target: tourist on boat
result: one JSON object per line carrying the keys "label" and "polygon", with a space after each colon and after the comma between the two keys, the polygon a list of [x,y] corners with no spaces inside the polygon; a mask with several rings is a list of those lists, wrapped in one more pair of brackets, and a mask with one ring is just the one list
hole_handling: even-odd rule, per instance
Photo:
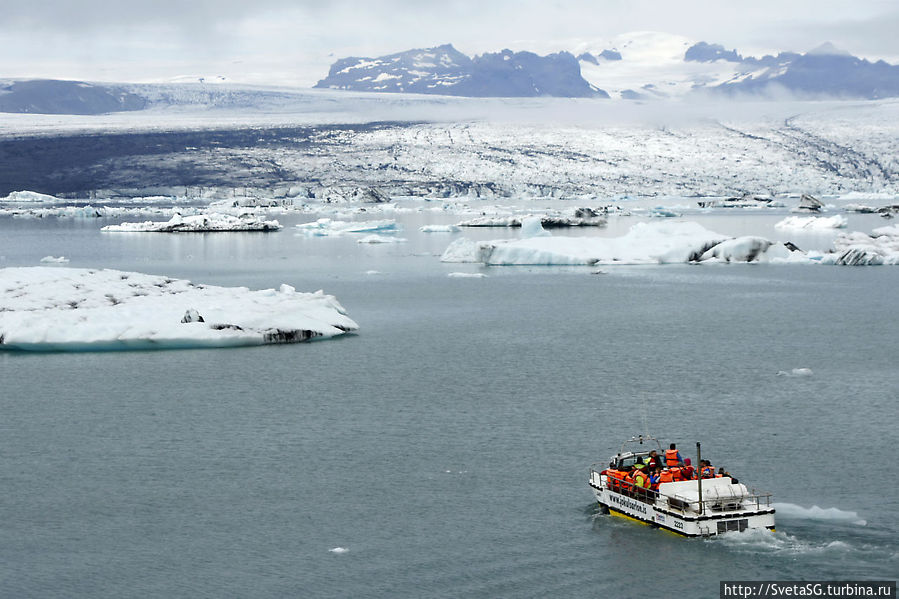
{"label": "tourist on boat", "polygon": [[664,466],[662,458],[658,454],[656,450],[651,450],[649,456],[647,460],[647,466],[652,470]]}
{"label": "tourist on boat", "polygon": [[711,464],[709,460],[701,460],[700,468],[702,478],[715,478],[716,473],[714,468]]}
{"label": "tourist on boat", "polygon": [[669,449],[665,451],[665,460],[666,464],[669,468],[677,466],[681,466],[684,464],[684,460],[676,448],[676,444],[671,442]]}
{"label": "tourist on boat", "polygon": [[695,470],[692,466],[691,459],[686,457],[684,460],[684,465],[680,472],[681,480],[692,480],[696,478]]}
{"label": "tourist on boat", "polygon": [[738,484],[739,481],[735,478],[728,472],[726,471],[724,467],[720,467],[717,476],[720,477],[727,477],[731,478],[732,485],[733,484]]}
{"label": "tourist on boat", "polygon": [[675,481],[675,475],[674,471],[670,468],[667,467],[662,469],[659,475],[659,484]]}
{"label": "tourist on boat", "polygon": [[651,471],[650,476],[650,485],[652,489],[657,490],[660,482],[661,468],[657,466]]}

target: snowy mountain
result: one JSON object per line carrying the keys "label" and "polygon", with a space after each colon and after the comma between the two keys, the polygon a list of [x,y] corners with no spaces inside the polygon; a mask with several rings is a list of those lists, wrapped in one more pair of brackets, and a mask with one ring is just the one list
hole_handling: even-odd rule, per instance
{"label": "snowy mountain", "polygon": [[377,58],[344,58],[333,64],[327,77],[315,87],[374,92],[400,92],[482,97],[513,97],[536,96],[580,97],[599,96],[635,100],[684,96],[699,91],[727,94],[778,95],[787,92],[800,97],[827,97],[873,99],[899,95],[899,68],[881,61],[872,63],[826,44],[805,53],[784,52],[759,58],[742,56],[734,49],[677,35],[655,32],[633,32],[605,40],[579,41],[567,45],[553,44],[554,53],[542,56],[529,52],[500,51],[470,58],[449,44],[427,49],[411,50]]}
{"label": "snowy mountain", "polygon": [[717,86],[715,90],[730,94],[766,94],[784,91],[802,97],[832,96],[849,98],[876,99],[899,96],[899,67],[880,61],[873,63],[838,49],[828,42],[803,54],[785,52],[774,56],[768,55],[761,58],[743,58],[733,50],[727,53],[721,46],[699,45],[693,46],[686,54],[686,60],[725,60],[739,65],[743,72],[732,79]]}
{"label": "snowy mountain", "polygon": [[[742,56],[735,50],[702,41],[695,42],[685,37],[655,32],[635,32],[600,42],[582,43],[576,47],[584,78],[594,85],[609,91],[614,98],[634,99],[681,96],[697,91],[709,91],[726,95],[743,95],[780,96],[785,92],[801,98],[824,97],[871,99],[899,96],[899,67],[880,61],[873,63],[826,43],[805,53],[784,52],[759,58]],[[601,48],[619,52],[622,60],[606,63],[590,59]]]}
{"label": "snowy mountain", "polygon": [[376,58],[346,58],[336,61],[325,78],[314,87],[361,91],[418,93],[476,97],[608,97],[605,92],[592,86],[582,78],[578,61],[571,53],[563,52],[542,56],[529,52],[513,52],[507,49],[497,53],[488,53],[471,58],[455,49],[450,43],[427,49],[416,49]]}

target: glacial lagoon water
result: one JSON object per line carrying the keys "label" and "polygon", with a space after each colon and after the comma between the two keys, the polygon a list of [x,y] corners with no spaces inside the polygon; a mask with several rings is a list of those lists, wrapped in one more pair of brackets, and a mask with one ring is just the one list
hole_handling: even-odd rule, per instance
{"label": "glacial lagoon water", "polygon": [[[105,267],[190,278],[196,282],[264,288],[283,284],[335,294],[361,328],[357,335],[317,343],[244,349],[105,353],[0,354],[0,539],[0,595],[12,597],[479,597],[717,596],[721,579],[892,579],[899,573],[897,427],[899,320],[895,316],[899,269],[890,267],[715,265],[587,268],[494,268],[439,263],[439,254],[456,235],[419,233],[418,225],[458,220],[446,215],[400,214],[406,244],[358,245],[353,238],[296,237],[289,228],[310,217],[278,216],[288,227],[276,234],[171,235],[98,233],[105,220],[0,219],[0,266],[36,265],[44,255],[67,256],[72,267]],[[599,514],[586,481],[589,464],[607,460],[624,438],[643,431],[643,405],[650,430],[690,452],[702,440],[704,454],[749,484],[773,492],[778,509],[777,532],[689,541]],[[714,230],[774,234],[772,217],[735,215],[700,222]],[[493,230],[461,233],[491,239],[516,233]],[[625,584],[633,571],[643,571],[639,590]],[[453,271],[481,272],[486,278],[450,278]],[[811,368],[811,376],[779,376],[796,368]]]}

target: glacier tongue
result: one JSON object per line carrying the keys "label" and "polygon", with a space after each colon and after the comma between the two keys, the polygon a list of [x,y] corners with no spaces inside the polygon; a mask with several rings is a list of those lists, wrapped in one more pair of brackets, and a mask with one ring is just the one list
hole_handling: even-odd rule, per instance
{"label": "glacier tongue", "polygon": [[116,350],[245,346],[275,343],[288,343],[335,336],[359,328],[335,298],[321,292],[300,294],[287,284],[275,289],[252,291],[243,287],[231,288],[193,284],[189,281],[132,272],[50,267],[0,268],[0,349],[43,351]]}

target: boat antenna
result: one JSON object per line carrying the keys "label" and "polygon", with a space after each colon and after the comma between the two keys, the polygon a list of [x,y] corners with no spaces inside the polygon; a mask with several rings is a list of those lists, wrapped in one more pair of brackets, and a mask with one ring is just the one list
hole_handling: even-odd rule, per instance
{"label": "boat antenna", "polygon": [[642,425],[643,423],[644,434],[646,438],[651,438],[648,426],[648,412],[646,402],[646,397],[644,393],[642,396],[641,409]]}

